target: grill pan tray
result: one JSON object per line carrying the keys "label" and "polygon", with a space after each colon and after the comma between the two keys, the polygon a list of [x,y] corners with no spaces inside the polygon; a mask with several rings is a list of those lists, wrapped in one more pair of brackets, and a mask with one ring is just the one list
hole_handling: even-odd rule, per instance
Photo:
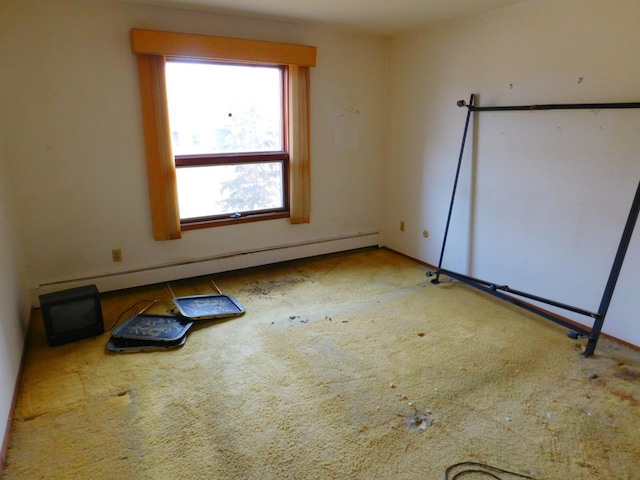
{"label": "grill pan tray", "polygon": [[193,323],[175,316],[151,314],[139,314],[131,317],[118,326],[111,332],[111,336],[115,338],[161,342],[175,342],[181,339],[191,327]]}
{"label": "grill pan tray", "polygon": [[188,320],[202,320],[223,318],[241,316],[245,311],[244,307],[233,297],[225,294],[206,294],[204,295],[199,295],[175,297],[173,301],[180,314]]}

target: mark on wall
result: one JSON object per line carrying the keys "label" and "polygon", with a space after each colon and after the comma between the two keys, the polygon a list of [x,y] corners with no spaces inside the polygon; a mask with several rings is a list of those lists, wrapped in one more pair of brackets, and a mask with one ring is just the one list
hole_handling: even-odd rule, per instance
{"label": "mark on wall", "polygon": [[337,118],[344,117],[350,117],[356,115],[360,115],[361,112],[355,107],[349,107],[345,109],[344,109],[343,113],[339,114]]}
{"label": "mark on wall", "polygon": [[345,98],[340,109],[336,113],[336,118],[334,134],[334,145],[340,150],[357,150],[360,146],[360,136],[362,131],[364,119],[361,110],[356,106],[356,102],[349,98]]}

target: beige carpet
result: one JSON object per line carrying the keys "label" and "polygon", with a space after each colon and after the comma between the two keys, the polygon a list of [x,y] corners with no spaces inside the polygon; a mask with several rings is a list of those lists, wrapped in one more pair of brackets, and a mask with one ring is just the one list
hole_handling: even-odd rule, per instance
{"label": "beige carpet", "polygon": [[[223,292],[235,296],[247,308],[245,316],[227,321],[203,321],[190,331],[186,345],[175,351],[115,355],[104,350],[109,334],[55,348],[47,347],[38,311],[33,318],[23,379],[3,479],[441,479],[445,478],[484,479],[640,479],[640,353],[603,338],[593,358],[580,356],[584,341],[569,340],[563,328],[457,283],[430,284],[422,266],[384,249],[367,250],[212,277]],[[102,296],[106,326],[111,326],[130,305],[146,300],[171,298],[162,285]],[[176,295],[211,293],[208,277],[170,284]],[[460,462],[475,462],[513,473],[470,465],[453,467]],[[165,312],[166,303],[153,311]]]}

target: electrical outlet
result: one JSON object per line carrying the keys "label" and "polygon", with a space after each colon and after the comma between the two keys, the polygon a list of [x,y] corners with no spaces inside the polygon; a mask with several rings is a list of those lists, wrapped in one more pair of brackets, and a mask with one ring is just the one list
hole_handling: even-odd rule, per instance
{"label": "electrical outlet", "polygon": [[405,230],[405,223],[406,222],[402,221],[400,223],[400,231],[404,232]]}
{"label": "electrical outlet", "polygon": [[112,252],[112,258],[113,262],[122,262],[122,250],[120,249],[113,249]]}

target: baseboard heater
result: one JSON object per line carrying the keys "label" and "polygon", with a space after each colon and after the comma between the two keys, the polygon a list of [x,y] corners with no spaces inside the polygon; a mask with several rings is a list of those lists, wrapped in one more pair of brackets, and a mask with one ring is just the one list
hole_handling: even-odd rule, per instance
{"label": "baseboard heater", "polygon": [[[601,300],[598,311],[594,312],[514,289],[496,282],[487,281],[443,268],[442,266],[456,193],[460,170],[472,112],[490,111],[494,112],[509,111],[518,111],[588,109],[617,109],[640,108],[640,102],[614,103],[564,104],[531,105],[480,107],[474,105],[475,95],[471,94],[469,104],[462,100],[458,101],[457,106],[468,108],[448,214],[437,270],[427,272],[427,276],[435,276],[431,283],[436,284],[440,283],[440,275],[444,275],[516,305],[569,329],[568,334],[571,338],[588,338],[583,355],[587,357],[593,355],[598,341],[631,238],[640,212],[640,182],[637,188]],[[591,320],[591,327],[582,327],[566,320],[536,305],[520,299],[526,299],[581,315]]]}
{"label": "baseboard heater", "polygon": [[[193,276],[210,273],[210,266],[219,263],[217,273],[224,271],[284,261],[352,249],[379,244],[380,238],[380,230],[350,234],[270,246],[247,250],[231,252],[205,257],[187,259],[161,264],[57,281],[40,284],[37,289],[32,289],[32,295],[39,294],[89,283],[96,284],[101,284],[100,288],[101,292]],[[275,260],[268,262],[261,261],[259,256],[274,253]],[[254,261],[241,260],[254,256]]]}

